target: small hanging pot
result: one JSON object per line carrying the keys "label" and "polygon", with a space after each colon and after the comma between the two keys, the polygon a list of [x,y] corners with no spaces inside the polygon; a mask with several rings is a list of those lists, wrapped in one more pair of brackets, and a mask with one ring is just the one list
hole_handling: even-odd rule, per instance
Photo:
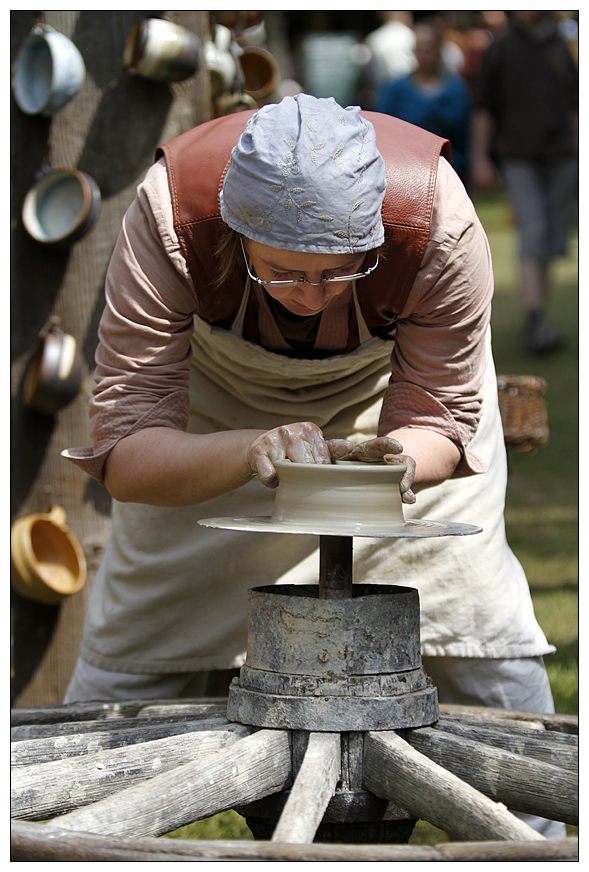
{"label": "small hanging pot", "polygon": [[131,73],[150,79],[172,82],[183,81],[196,73],[203,62],[203,47],[199,38],[191,31],[168,20],[152,18],[139,20],[135,24],[127,40],[123,55],[123,63]]}
{"label": "small hanging pot", "polygon": [[214,33],[214,40],[207,40],[204,47],[205,64],[209,72],[212,97],[216,99],[226,92],[232,91],[238,72],[236,61],[232,49],[233,36],[230,30],[222,25],[216,25]]}
{"label": "small hanging pot", "polygon": [[25,228],[31,237],[38,242],[48,245],[66,247],[78,240],[89,231],[97,219],[101,201],[100,191],[95,181],[85,173],[73,168],[61,168],[47,171],[32,187],[28,192],[23,203],[22,217]]}
{"label": "small hanging pot", "polygon": [[245,46],[239,56],[239,62],[244,76],[243,89],[256,100],[262,99],[270,95],[280,82],[280,69],[274,56],[261,46]]}
{"label": "small hanging pot", "polygon": [[21,48],[16,59],[13,77],[13,95],[18,106],[25,114],[51,116],[65,105],[77,94],[85,80],[86,71],[82,56],[78,49],[70,39],[47,25],[40,24],[35,26]]}
{"label": "small hanging pot", "polygon": [[47,415],[52,415],[68,405],[79,392],[86,369],[85,362],[74,337],[59,330],[54,319],[40,334],[37,347],[28,366],[25,378],[23,393],[23,402],[25,406]]}
{"label": "small hanging pot", "polygon": [[79,541],[66,525],[66,512],[59,506],[55,506],[47,513],[37,513],[19,519],[11,526],[11,584],[16,591],[29,600],[48,605],[57,605],[66,598],[80,591],[86,582],[87,568],[85,556]]}

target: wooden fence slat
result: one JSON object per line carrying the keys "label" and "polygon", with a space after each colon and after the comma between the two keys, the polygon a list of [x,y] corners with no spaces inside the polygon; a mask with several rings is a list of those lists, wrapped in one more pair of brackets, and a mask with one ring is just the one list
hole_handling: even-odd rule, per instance
{"label": "wooden fence slat", "polygon": [[167,833],[184,825],[240,804],[246,804],[283,789],[291,773],[290,741],[287,731],[263,730],[240,740],[230,747],[157,776],[145,784],[134,786],[109,797],[55,819],[43,826],[100,834],[125,835],[137,838]]}
{"label": "wooden fence slat", "polygon": [[145,838],[134,840],[75,833],[28,822],[14,821],[11,828],[11,860],[44,862],[125,861],[129,862],[166,861],[234,862],[238,861],[295,862],[512,862],[557,862],[562,861],[579,862],[578,838],[556,840],[507,842],[447,843],[432,846],[389,844],[391,845],[333,844],[291,845],[273,842],[188,840]]}
{"label": "wooden fence slat", "polygon": [[488,797],[503,803],[515,811],[536,815],[572,824],[578,825],[578,773],[536,760],[530,760],[513,753],[435,729],[425,727],[418,730],[407,731],[406,740],[411,746]]}
{"label": "wooden fence slat", "polygon": [[296,844],[311,844],[330,801],[335,792],[341,769],[341,737],[339,733],[312,733],[309,737],[306,753],[272,837],[272,841],[280,841]]}
{"label": "wooden fence slat", "polygon": [[424,819],[445,831],[455,838],[473,841],[482,840],[544,840],[543,836],[511,814],[503,805],[494,802],[413,748],[395,732],[368,732],[365,737],[364,780],[366,788],[375,794],[393,801],[417,817]]}
{"label": "wooden fence slat", "polygon": [[253,728],[237,724],[235,729],[195,732],[105,751],[84,756],[24,767],[17,767],[11,775],[11,817],[30,820],[44,820],[84,806],[182,765],[210,752],[215,752],[250,734]]}

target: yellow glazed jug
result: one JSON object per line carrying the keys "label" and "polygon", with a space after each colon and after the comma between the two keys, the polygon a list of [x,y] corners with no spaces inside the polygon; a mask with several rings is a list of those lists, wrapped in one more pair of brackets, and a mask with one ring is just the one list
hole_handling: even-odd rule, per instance
{"label": "yellow glazed jug", "polygon": [[47,513],[33,514],[16,520],[11,527],[11,582],[14,589],[26,598],[42,604],[57,605],[66,597],[77,593],[85,584],[87,572],[85,556],[77,539],[66,525],[66,512],[59,506],[55,506]]}

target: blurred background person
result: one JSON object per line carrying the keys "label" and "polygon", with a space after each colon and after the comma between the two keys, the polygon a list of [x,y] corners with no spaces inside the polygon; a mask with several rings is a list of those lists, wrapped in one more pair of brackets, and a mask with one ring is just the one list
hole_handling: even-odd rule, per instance
{"label": "blurred background person", "polygon": [[415,37],[413,26],[413,13],[409,11],[381,11],[378,15],[384,23],[365,38],[364,44],[370,50],[371,58],[365,74],[365,108],[375,109],[383,87],[409,74],[417,66],[414,53]]}
{"label": "blurred background person", "polygon": [[473,129],[471,182],[481,189],[494,187],[501,179],[512,208],[519,236],[519,255],[523,304],[526,314],[525,349],[532,354],[544,354],[561,349],[564,338],[547,319],[546,312],[549,302],[549,269],[553,260],[566,254],[578,186],[578,76],[575,64],[566,42],[559,33],[553,13],[546,11],[518,11],[511,13],[510,27],[496,39],[483,54],[476,90],[476,106]]}
{"label": "blurred background person", "polygon": [[467,183],[469,130],[470,124],[471,96],[469,87],[465,80],[445,63],[443,54],[444,38],[444,27],[442,22],[435,18],[423,18],[414,24],[415,41],[414,52],[416,67],[410,74],[390,83],[384,90],[376,107],[377,111],[394,116],[450,140],[452,147],[452,165],[465,184]]}

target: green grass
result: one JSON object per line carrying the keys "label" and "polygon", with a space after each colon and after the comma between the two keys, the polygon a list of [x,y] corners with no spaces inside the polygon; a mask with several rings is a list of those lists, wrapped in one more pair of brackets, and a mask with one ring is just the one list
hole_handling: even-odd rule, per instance
{"label": "green grass", "polygon": [[527,573],[538,622],[557,651],[545,659],[558,713],[578,714],[578,310],[578,233],[574,235],[568,256],[555,263],[552,278],[552,296],[549,312],[552,322],[567,335],[567,346],[563,351],[548,357],[529,357],[522,348],[523,315],[518,286],[517,246],[509,208],[501,195],[495,193],[474,199],[489,238],[494,262],[495,288],[492,321],[494,354],[497,372],[506,375],[537,375],[547,381],[546,401],[550,435],[548,446],[529,452],[509,452],[509,480],[505,516],[508,541]]}
{"label": "green grass", "polygon": [[[522,349],[522,315],[517,283],[516,243],[509,210],[501,194],[494,193],[476,198],[475,203],[488,235],[493,255],[496,289],[492,320],[495,362],[499,374],[542,376],[548,383],[546,398],[549,419],[550,445],[533,452],[509,453],[510,473],[505,516],[508,540],[527,573],[538,622],[558,652],[545,658],[557,713],[578,714],[578,301],[578,267],[576,237],[569,256],[558,263],[554,276],[555,286],[551,315],[554,323],[569,336],[566,350],[547,358],[530,358]],[[251,834],[242,817],[232,810],[178,830],[171,837],[205,839],[252,839]],[[424,821],[418,821],[409,844],[436,844],[448,840],[447,834]],[[578,835],[578,828],[566,827],[569,835]]]}

